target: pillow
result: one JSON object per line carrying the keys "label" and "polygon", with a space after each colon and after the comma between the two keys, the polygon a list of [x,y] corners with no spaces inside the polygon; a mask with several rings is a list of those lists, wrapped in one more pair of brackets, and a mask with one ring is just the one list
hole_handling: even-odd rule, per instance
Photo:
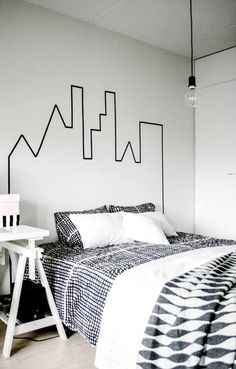
{"label": "pillow", "polygon": [[156,220],[159,222],[162,229],[166,236],[178,236],[178,235],[173,227],[169,222],[163,213],[161,212],[155,211],[157,212],[151,212],[153,213],[147,212],[148,213],[143,213],[143,215],[145,214],[146,216]]}
{"label": "pillow", "polygon": [[123,224],[123,218],[121,213],[116,213],[112,214],[108,213],[100,214],[80,214],[70,214],[69,217],[72,222],[79,232],[81,236],[83,245],[85,249],[88,248],[101,247],[111,245],[119,244],[132,241],[132,239],[126,238],[124,229]]}
{"label": "pillow", "polygon": [[110,205],[109,208],[109,212],[112,213],[123,211],[124,212],[138,213],[153,212],[155,211],[155,205],[152,203],[146,203],[144,204],[143,204],[135,206],[120,206]]}
{"label": "pillow", "polygon": [[124,212],[123,215],[123,224],[125,231],[125,235],[127,239],[130,238],[134,240],[144,242],[156,244],[169,244],[169,243],[164,233],[158,220],[154,218],[146,216],[145,214],[136,214]]}
{"label": "pillow", "polygon": [[159,220],[154,217],[149,216],[151,213],[135,213],[119,212],[117,213],[91,214],[85,214],[73,213],[69,215],[71,221],[79,232],[84,248],[92,248],[125,243],[134,241],[138,241],[157,244],[169,244],[169,243],[163,231]]}
{"label": "pillow", "polygon": [[57,212],[54,214],[55,222],[56,229],[59,240],[62,244],[66,244],[68,246],[78,246],[82,248],[83,247],[80,234],[69,217],[70,214],[82,214],[101,213],[105,213],[108,211],[106,206],[104,204],[104,206],[97,208],[88,210],[80,211],[71,211]]}

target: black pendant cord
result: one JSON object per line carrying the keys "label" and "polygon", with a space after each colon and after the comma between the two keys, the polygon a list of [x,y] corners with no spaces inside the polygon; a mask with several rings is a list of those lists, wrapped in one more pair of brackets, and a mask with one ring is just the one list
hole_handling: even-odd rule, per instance
{"label": "black pendant cord", "polygon": [[192,7],[192,0],[190,0],[190,25],[191,41],[191,76],[195,75],[194,74],[194,68],[193,51],[193,24]]}

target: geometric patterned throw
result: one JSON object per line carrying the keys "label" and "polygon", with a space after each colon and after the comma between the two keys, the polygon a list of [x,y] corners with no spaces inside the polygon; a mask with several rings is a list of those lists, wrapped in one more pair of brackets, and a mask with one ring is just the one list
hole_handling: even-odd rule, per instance
{"label": "geometric patterned throw", "polygon": [[161,291],[147,325],[137,361],[137,368],[152,369],[236,369],[236,251],[222,256],[206,264],[167,282]]}

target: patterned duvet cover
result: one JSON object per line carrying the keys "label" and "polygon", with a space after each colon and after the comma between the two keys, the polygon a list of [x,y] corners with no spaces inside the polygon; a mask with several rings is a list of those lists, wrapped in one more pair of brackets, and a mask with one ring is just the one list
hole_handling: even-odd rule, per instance
{"label": "patterned duvet cover", "polygon": [[61,318],[64,324],[72,330],[79,331],[94,347],[98,339],[104,306],[105,306],[106,298],[116,278],[125,271],[145,263],[172,255],[182,253],[190,250],[216,247],[222,245],[233,245],[236,241],[216,239],[193,234],[179,233],[178,237],[169,237],[170,245],[155,245],[137,242],[94,249],[88,249],[83,251],[79,248],[73,247],[68,247],[59,243],[49,243],[42,246],[44,250],[42,262]]}

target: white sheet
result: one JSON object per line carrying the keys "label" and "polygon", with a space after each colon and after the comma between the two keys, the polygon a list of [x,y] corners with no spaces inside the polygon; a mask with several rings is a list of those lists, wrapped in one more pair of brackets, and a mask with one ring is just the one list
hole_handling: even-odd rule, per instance
{"label": "white sheet", "polygon": [[201,249],[189,251],[150,262],[128,270],[116,278],[106,300],[98,343],[96,352],[95,365],[98,369],[136,369],[137,356],[145,328],[156,300],[165,282],[219,256],[235,251],[236,245]]}

